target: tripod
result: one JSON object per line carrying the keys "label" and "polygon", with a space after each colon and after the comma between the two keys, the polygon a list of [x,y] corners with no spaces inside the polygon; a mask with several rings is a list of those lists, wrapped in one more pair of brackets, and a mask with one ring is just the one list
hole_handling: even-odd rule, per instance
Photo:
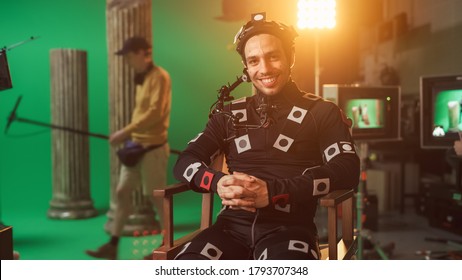
{"label": "tripod", "polygon": [[372,244],[374,249],[383,260],[388,260],[389,258],[379,245],[378,243],[374,241],[371,234],[363,229],[363,221],[362,219],[363,215],[365,195],[367,188],[367,170],[368,148],[368,143],[364,142],[360,142],[360,166],[361,170],[360,181],[356,195],[357,226],[356,227],[358,233],[357,237],[358,243],[357,259],[362,260],[364,257],[363,250],[364,252],[364,241],[367,240]]}

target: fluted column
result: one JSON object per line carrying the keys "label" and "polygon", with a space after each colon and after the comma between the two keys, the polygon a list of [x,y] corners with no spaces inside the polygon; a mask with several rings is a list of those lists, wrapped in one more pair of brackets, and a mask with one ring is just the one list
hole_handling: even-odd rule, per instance
{"label": "fluted column", "polygon": [[[52,143],[53,191],[48,214],[49,218],[64,219],[76,219],[96,216],[97,212],[90,197],[89,158],[89,140],[87,136],[56,129],[52,131]],[[50,53],[51,75],[51,120],[52,124],[88,132],[88,93],[87,70],[87,55],[86,51],[71,49],[52,49]]]}
{"label": "fluted column", "polygon": [[[151,0],[107,0],[106,21],[107,19],[107,30],[109,89],[109,121],[111,133],[116,131],[122,128],[130,122],[132,112],[135,102],[135,94],[134,73],[124,61],[121,57],[113,54],[122,47],[124,41],[129,38],[135,36],[140,36],[145,37],[148,41],[152,42],[152,29]],[[155,213],[152,207],[150,200],[142,195],[140,186],[136,186],[138,190],[134,191],[133,195],[134,211],[130,216],[123,230],[123,235],[135,235],[159,230],[159,226],[155,219]],[[110,209],[108,213],[108,220],[105,226],[106,231],[111,231],[113,215],[116,203],[116,196],[115,192],[118,182],[119,177],[120,163],[116,155],[116,149],[111,148],[110,155],[110,181],[111,185],[110,204]]]}

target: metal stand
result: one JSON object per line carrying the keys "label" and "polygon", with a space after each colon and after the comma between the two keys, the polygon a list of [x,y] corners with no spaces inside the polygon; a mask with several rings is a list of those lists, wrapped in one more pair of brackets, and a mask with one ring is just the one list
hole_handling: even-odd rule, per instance
{"label": "metal stand", "polygon": [[[6,135],[12,123],[16,121],[22,122],[44,127],[48,127],[53,129],[57,129],[66,131],[79,134],[98,138],[108,140],[109,136],[101,134],[93,133],[86,131],[84,131],[67,127],[50,124],[23,118],[17,116],[16,112],[23,96],[19,96],[16,103],[14,108],[11,112],[7,120],[7,124],[5,128],[4,134]],[[171,153],[179,155],[181,152],[180,150],[170,149]]]}
{"label": "metal stand", "polygon": [[57,129],[71,132],[83,135],[95,137],[103,139],[109,139],[109,137],[105,135],[93,133],[86,131],[79,130],[67,127],[50,124],[23,118],[17,116],[16,112],[22,99],[22,96],[19,96],[16,103],[14,108],[10,114],[8,118],[8,120],[4,133],[6,135],[11,124],[15,121],[17,121],[31,124],[44,127],[48,127],[53,129]]}
{"label": "metal stand", "polygon": [[320,39],[319,38],[319,34],[317,30],[315,30],[315,35],[314,33],[315,39],[315,70],[314,68],[315,76],[315,95],[321,96],[320,95],[320,73],[321,71],[319,61],[319,43]]}
{"label": "metal stand", "polygon": [[356,227],[357,233],[358,248],[357,255],[357,259],[362,260],[364,257],[364,240],[368,241],[372,244],[374,249],[383,260],[388,260],[389,258],[376,241],[374,241],[370,232],[363,229],[363,222],[362,217],[363,215],[365,195],[367,188],[367,169],[368,147],[368,143],[363,142],[359,144],[360,146],[360,162],[361,172],[360,181],[356,195],[357,226]]}

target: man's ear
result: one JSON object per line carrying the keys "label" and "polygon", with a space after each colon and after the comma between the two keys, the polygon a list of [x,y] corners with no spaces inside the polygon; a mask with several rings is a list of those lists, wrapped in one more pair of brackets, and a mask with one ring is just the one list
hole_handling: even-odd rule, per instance
{"label": "man's ear", "polygon": [[292,48],[291,53],[289,59],[289,63],[291,69],[294,65],[295,61],[295,52],[294,48]]}

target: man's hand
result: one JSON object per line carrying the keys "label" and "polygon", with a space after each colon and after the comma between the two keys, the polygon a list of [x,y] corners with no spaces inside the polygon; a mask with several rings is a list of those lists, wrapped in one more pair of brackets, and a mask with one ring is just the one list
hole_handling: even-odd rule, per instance
{"label": "man's hand", "polygon": [[247,183],[243,186],[248,190],[253,192],[256,194],[255,203],[255,207],[258,208],[262,208],[268,206],[269,203],[268,190],[266,181],[262,180],[258,178],[244,173],[238,172],[234,172],[233,174],[235,178],[245,181]]}
{"label": "man's hand", "polygon": [[222,204],[225,205],[232,206],[232,208],[241,208],[245,210],[255,212],[255,200],[256,194],[251,191],[247,190],[244,186],[247,182],[238,179],[233,175],[226,175],[219,180],[217,184],[217,192],[222,200]]}
{"label": "man's hand", "polygon": [[109,141],[112,146],[116,146],[123,143],[126,140],[130,137],[130,134],[126,132],[122,129],[117,131],[110,136]]}
{"label": "man's hand", "polygon": [[242,209],[248,211],[255,212],[257,208],[263,208],[269,204],[267,185],[265,181],[247,174],[238,172],[234,172],[232,175],[228,175],[221,178],[217,185],[218,194],[222,200],[222,204],[229,206],[233,209]]}

